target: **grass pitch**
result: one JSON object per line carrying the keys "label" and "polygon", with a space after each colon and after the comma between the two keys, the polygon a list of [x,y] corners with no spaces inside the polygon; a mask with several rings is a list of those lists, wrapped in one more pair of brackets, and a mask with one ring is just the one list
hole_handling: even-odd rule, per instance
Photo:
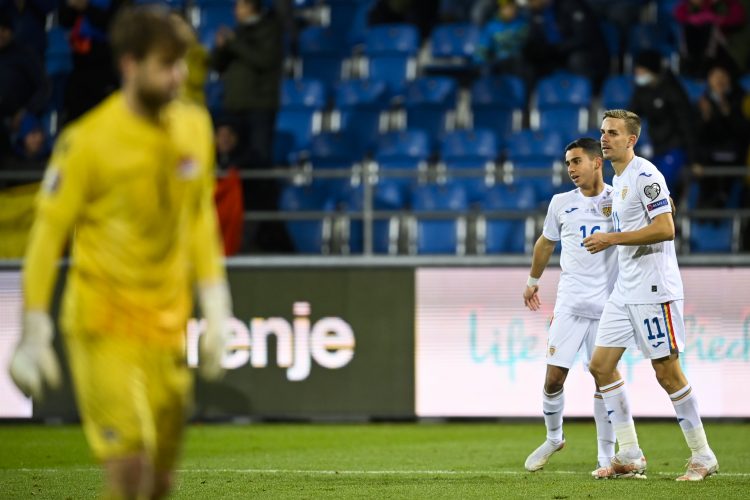
{"label": "grass pitch", "polygon": [[[597,460],[594,423],[567,423],[565,429],[567,444],[540,473],[526,473],[522,467],[526,456],[544,440],[544,426],[540,423],[399,424],[298,424],[194,425],[189,428],[174,497],[187,499],[250,498],[523,498],[554,499],[577,498],[750,498],[750,423],[706,423],[708,437],[720,461],[721,473],[701,483],[675,483],[674,478],[681,474],[689,454],[677,423],[637,423],[640,440],[649,463],[648,480],[594,480],[588,475]],[[95,498],[102,482],[102,475],[92,461],[79,426],[0,425],[0,499],[31,498]]]}

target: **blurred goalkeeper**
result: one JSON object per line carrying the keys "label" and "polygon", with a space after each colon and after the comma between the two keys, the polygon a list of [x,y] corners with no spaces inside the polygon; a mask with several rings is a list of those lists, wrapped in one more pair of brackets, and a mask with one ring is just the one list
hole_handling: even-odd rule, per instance
{"label": "blurred goalkeeper", "polygon": [[60,385],[60,370],[52,347],[53,323],[48,313],[59,257],[66,242],[72,233],[71,264],[63,301],[61,321],[84,432],[91,448],[105,468],[105,496],[157,498],[168,495],[192,392],[192,378],[186,363],[184,328],[191,312],[194,285],[207,323],[200,345],[200,372],[209,380],[222,376],[221,360],[226,344],[225,322],[231,310],[213,201],[213,149],[210,119],[204,109],[174,100],[186,76],[185,53],[191,37],[188,25],[165,10],[141,7],[123,9],[113,23],[110,36],[122,77],[122,89],[68,127],[59,139],[43,181],[23,272],[24,304],[23,335],[10,363],[10,374],[21,391],[39,400],[45,388]]}

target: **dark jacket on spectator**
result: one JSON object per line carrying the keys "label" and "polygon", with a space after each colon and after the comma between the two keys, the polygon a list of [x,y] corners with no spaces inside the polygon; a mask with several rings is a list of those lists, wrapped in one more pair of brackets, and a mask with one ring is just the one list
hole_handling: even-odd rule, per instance
{"label": "dark jacket on spectator", "polygon": [[35,52],[31,49],[20,44],[13,40],[10,44],[0,50],[0,117],[12,116],[21,109],[25,109],[34,114],[41,114],[47,102],[49,90],[43,66]]}
{"label": "dark jacket on spectator", "polygon": [[277,19],[273,15],[263,14],[256,23],[238,25],[234,32],[235,36],[229,39],[223,47],[215,49],[211,55],[210,63],[213,68],[221,73],[224,83],[224,110],[231,112],[238,112],[256,109],[278,109],[280,98],[280,84],[282,72],[283,58],[281,29]]}
{"label": "dark jacket on spectator", "polygon": [[696,156],[693,108],[686,93],[677,79],[671,71],[664,71],[659,76],[658,81],[650,85],[636,86],[629,109],[648,122],[648,133],[653,145],[655,155],[660,155],[678,147],[686,152],[688,162],[696,162]]}

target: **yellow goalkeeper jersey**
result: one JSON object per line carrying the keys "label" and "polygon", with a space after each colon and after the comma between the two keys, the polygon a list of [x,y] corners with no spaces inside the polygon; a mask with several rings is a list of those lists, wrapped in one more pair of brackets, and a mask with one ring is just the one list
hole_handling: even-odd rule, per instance
{"label": "yellow goalkeeper jersey", "polygon": [[25,309],[48,309],[59,257],[66,240],[72,234],[71,264],[63,302],[62,325],[67,332],[138,335],[160,338],[168,342],[178,342],[192,308],[192,286],[195,282],[210,283],[225,279],[213,197],[214,175],[214,153],[210,119],[203,108],[177,101],[169,104],[162,113],[158,125],[134,113],[126,106],[125,97],[118,92],[66,129],[58,140],[42,183],[35,220],[24,265]]}

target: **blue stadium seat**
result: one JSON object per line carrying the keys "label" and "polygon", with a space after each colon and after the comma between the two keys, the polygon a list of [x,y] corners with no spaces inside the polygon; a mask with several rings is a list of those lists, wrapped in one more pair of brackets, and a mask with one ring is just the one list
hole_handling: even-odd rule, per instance
{"label": "blue stadium seat", "polygon": [[[501,253],[521,253],[525,252],[526,232],[526,223],[524,219],[513,219],[487,218],[485,222],[483,250],[488,254]],[[481,203],[481,208],[485,211],[511,211],[528,212],[534,210],[537,203],[534,186],[522,182],[510,185],[500,184],[487,189]]]}
{"label": "blue stadium seat", "polygon": [[[398,185],[405,195],[415,181],[419,167],[427,160],[431,152],[431,144],[428,134],[420,130],[404,130],[383,134],[378,138],[375,156],[375,160],[378,165],[380,183],[384,178]],[[398,175],[388,175],[388,170],[395,169],[413,171],[412,176]]]}
{"label": "blue stadium seat", "polygon": [[162,5],[167,7],[171,10],[180,11],[184,10],[186,4],[185,0],[135,0],[133,3],[136,5]]}
{"label": "blue stadium seat", "polygon": [[[484,129],[476,129],[472,130],[459,130],[448,133],[442,138],[441,159],[447,170],[468,169],[484,169],[489,162],[493,162],[498,158],[500,149],[495,135],[492,131]],[[463,185],[470,203],[478,202],[483,193],[485,185],[485,175],[469,176],[448,175],[450,179]]]}
{"label": "blue stadium seat", "polygon": [[472,123],[474,128],[484,128],[494,131],[498,137],[505,138],[514,131],[520,129],[522,121],[522,113],[526,103],[526,89],[522,80],[514,76],[505,75],[483,77],[474,82],[471,89],[471,101]]}
{"label": "blue stadium seat", "polygon": [[199,6],[198,13],[197,31],[200,42],[209,49],[213,48],[215,40],[215,35],[219,28],[223,26],[231,28],[237,24],[234,15],[234,4],[231,2],[223,2],[211,1]]}
{"label": "blue stadium seat", "polygon": [[562,150],[564,146],[560,134],[554,131],[539,131],[523,130],[513,134],[507,141],[508,149],[508,157],[510,160],[527,159],[538,159],[542,161],[553,161],[562,158]]}
{"label": "blue stadium seat", "polygon": [[733,234],[732,221],[727,219],[709,220],[704,219],[700,220],[696,219],[691,221],[690,228],[690,251],[693,253],[730,253],[732,250],[732,242]]}
{"label": "blue stadium seat", "polygon": [[365,15],[374,1],[369,0],[328,0],[325,2],[330,7],[330,29],[339,36],[339,39],[344,43],[349,43],[353,37],[362,36],[358,33],[354,31],[366,28],[361,19],[364,10]]}
{"label": "blue stadium seat", "polygon": [[360,150],[369,147],[377,136],[379,129],[379,121],[381,112],[388,108],[388,89],[385,82],[369,80],[349,80],[338,83],[335,90],[334,105],[335,109],[338,113],[338,128],[343,131],[356,142]]}
{"label": "blue stadium seat", "polygon": [[377,145],[376,158],[393,158],[404,157],[426,159],[431,152],[431,142],[428,134],[421,130],[411,129],[390,132],[380,135],[377,139]]}
{"label": "blue stadium seat", "polygon": [[610,21],[606,20],[600,20],[600,26],[610,57],[610,69],[618,73],[619,69],[619,59],[622,49],[621,33],[616,25]]}
{"label": "blue stadium seat", "polygon": [[[563,139],[560,134],[554,131],[531,131],[526,130],[514,133],[508,141],[508,152],[507,163],[513,170],[514,178],[524,181],[534,186],[536,198],[540,200],[548,200],[558,190],[561,183],[561,177],[553,177],[553,168],[560,165],[564,149]],[[549,169],[549,175],[534,175],[530,172],[524,173],[528,169]]]}
{"label": "blue stadium seat", "polygon": [[440,24],[431,32],[430,44],[431,62],[422,70],[428,73],[453,73],[467,70],[473,66],[472,60],[480,35],[480,29],[475,25],[468,23]]}
{"label": "blue stadium seat", "polygon": [[343,62],[349,54],[349,45],[344,41],[330,28],[325,28],[317,26],[311,26],[302,31],[299,37],[299,50],[302,68],[301,77],[317,79],[327,82],[336,82],[342,78]]}
{"label": "blue stadium seat", "polygon": [[694,105],[706,91],[707,84],[706,80],[702,80],[681,76],[677,77],[690,100]]}
{"label": "blue stadium seat", "polygon": [[638,54],[647,50],[654,50],[662,55],[663,60],[668,61],[678,53],[675,44],[674,33],[669,26],[666,30],[663,26],[649,24],[637,23],[632,25],[628,33],[628,41],[625,53],[625,72],[628,73],[632,71],[634,61]]}
{"label": "blue stadium seat", "polygon": [[342,193],[346,191],[351,184],[352,164],[362,158],[353,141],[344,133],[323,133],[313,137],[306,157],[313,169],[313,173],[318,169],[340,170],[342,174],[348,174],[348,176],[320,178],[317,182],[324,187],[330,197],[337,200],[342,199]]}
{"label": "blue stadium seat", "polygon": [[613,75],[606,78],[603,85],[601,101],[603,110],[614,109],[627,109],[630,103],[633,94],[634,86],[632,77],[624,75]]}
{"label": "blue stadium seat", "polygon": [[289,153],[305,149],[309,146],[313,134],[320,131],[320,113],[325,105],[327,98],[326,88],[323,83],[317,80],[284,80],[282,84],[281,99],[281,106],[277,116],[276,130],[278,139],[274,141],[282,141],[286,133],[294,139],[289,151],[280,151],[275,147],[276,154],[281,155],[274,158],[277,163],[286,163]]}
{"label": "blue stadium seat", "polygon": [[468,60],[472,58],[479,38],[479,30],[475,25],[468,23],[457,23],[453,24],[446,24],[437,26],[432,32],[430,42],[430,50],[433,58],[463,58]]}
{"label": "blue stadium seat", "polygon": [[566,72],[559,72],[542,79],[538,82],[536,89],[537,97],[536,105],[531,114],[532,128],[546,130],[574,130],[583,131],[588,128],[588,111],[592,97],[592,90],[590,81],[585,77]]}
{"label": "blue stadium seat", "polygon": [[466,194],[461,184],[449,182],[445,184],[431,184],[415,185],[412,194],[412,207],[417,218],[416,250],[418,254],[457,254],[461,240],[459,233],[459,225],[456,218],[445,219],[419,218],[419,212],[438,211],[454,211],[460,213],[469,209]]}
{"label": "blue stadium seat", "polygon": [[[331,211],[333,207],[327,196],[326,190],[315,183],[308,186],[287,185],[283,188],[279,202],[280,210],[292,212],[309,211]],[[323,222],[319,220],[299,220],[286,222],[286,228],[297,252],[318,254],[322,252],[324,245]]]}
{"label": "blue stadium seat", "polygon": [[[739,209],[742,203],[744,186],[741,182],[733,182],[729,188],[729,192],[726,201],[725,209]],[[698,201],[700,197],[701,189],[701,184],[700,180],[694,180],[689,183],[687,193],[686,203],[688,209],[694,209],[698,208]]]}
{"label": "blue stadium seat", "polygon": [[367,60],[368,78],[385,81],[393,92],[398,92],[402,90],[407,80],[413,79],[416,74],[416,55],[419,48],[419,35],[415,26],[404,24],[395,24],[391,25],[379,25],[368,28],[365,40],[365,53]]}
{"label": "blue stadium seat", "polygon": [[[392,211],[406,209],[407,203],[404,192],[398,184],[382,179],[377,185],[373,186],[373,210],[378,211]],[[373,222],[373,253],[389,253],[391,245],[391,221],[386,218],[375,218]],[[364,229],[362,220],[353,218],[350,222],[349,232],[350,234],[349,243],[350,253],[362,253],[364,245]],[[364,196],[362,185],[355,188],[350,188],[343,194],[342,203],[345,210],[362,212]]]}
{"label": "blue stadium seat", "polygon": [[641,132],[639,136],[638,140],[634,149],[636,155],[641,156],[648,159],[652,158],[654,153],[653,144],[650,138],[647,120],[643,119],[641,122]]}
{"label": "blue stadium seat", "polygon": [[741,87],[746,93],[750,93],[750,73],[749,73],[742,76],[739,81]]}
{"label": "blue stadium seat", "polygon": [[425,130],[433,138],[440,136],[445,129],[446,113],[455,108],[457,87],[455,81],[447,77],[423,77],[415,80],[408,85],[405,93],[404,106],[406,113],[406,122],[408,128]]}

